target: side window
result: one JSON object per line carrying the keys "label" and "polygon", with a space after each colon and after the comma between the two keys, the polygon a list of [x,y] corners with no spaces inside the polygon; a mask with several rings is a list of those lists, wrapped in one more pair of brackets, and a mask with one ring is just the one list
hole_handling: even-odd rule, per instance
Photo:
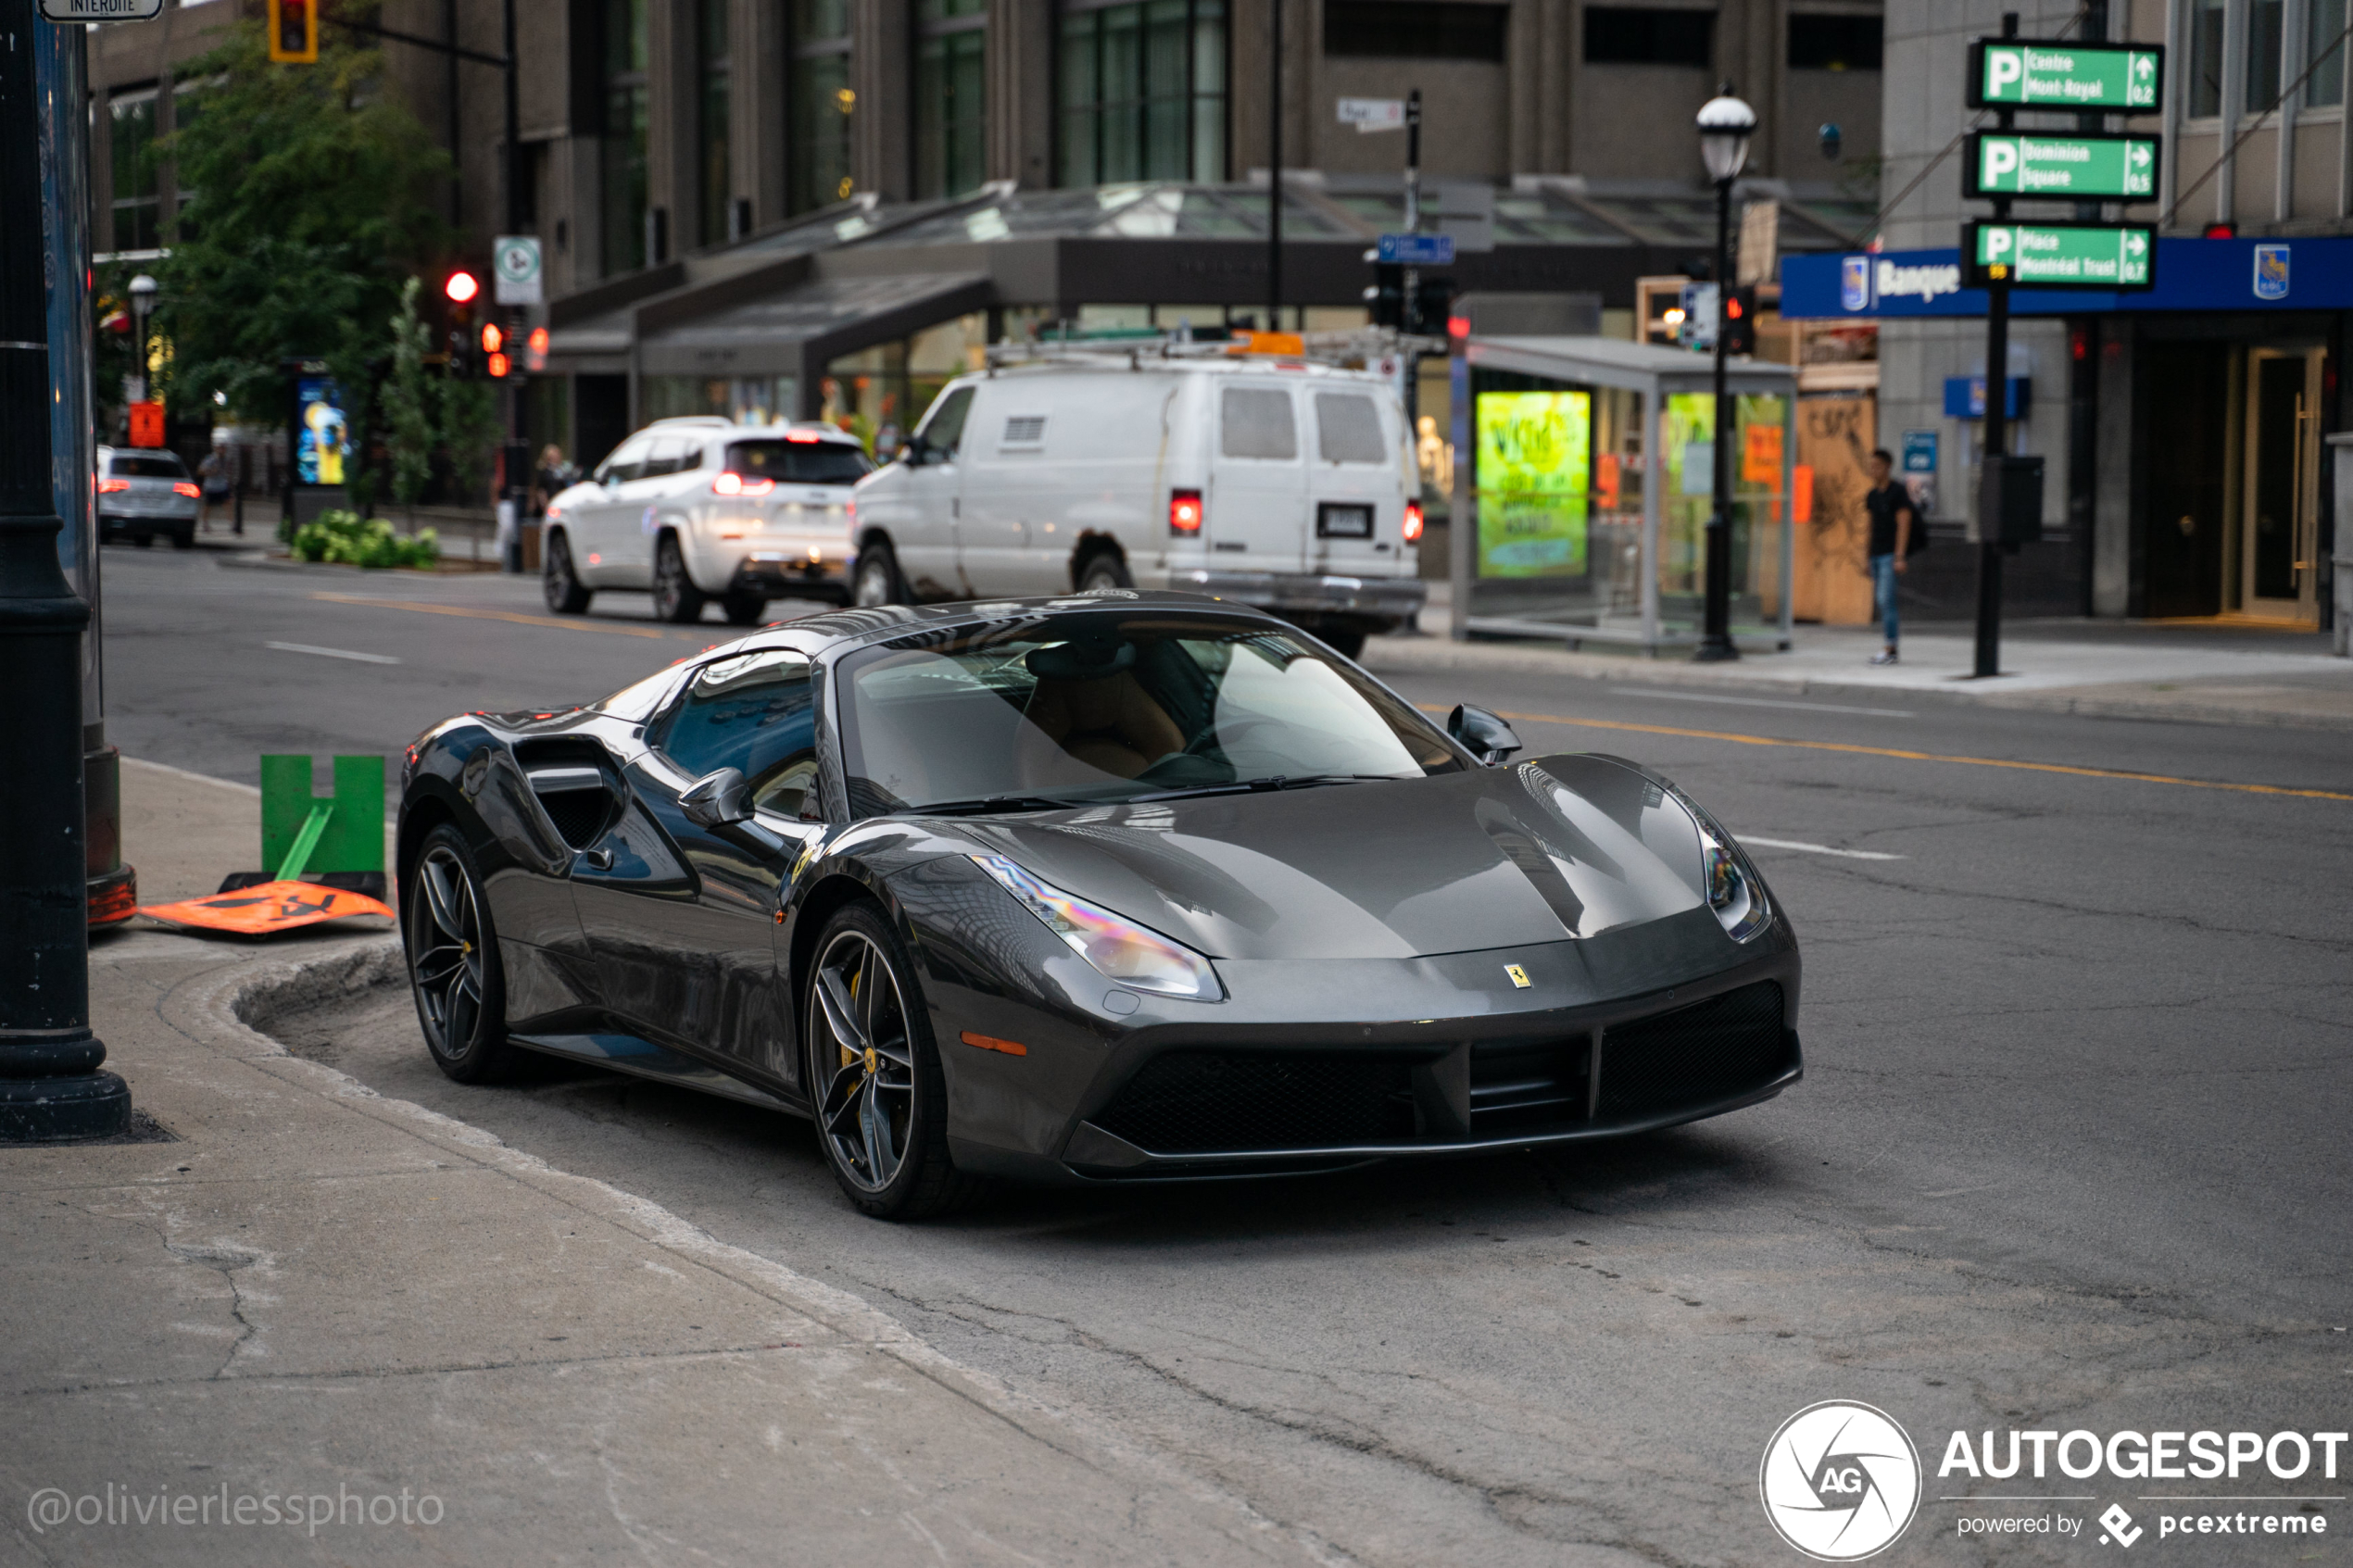
{"label": "side window", "polygon": [[687,455],[685,443],[677,437],[661,437],[653,442],[646,461],[636,478],[650,478],[668,475],[678,471],[686,465]]}
{"label": "side window", "polygon": [[698,671],[679,700],[659,723],[653,746],[688,776],[698,779],[722,768],[734,767],[745,774],[757,808],[786,817],[799,817],[816,777],[812,668],[805,655],[783,650],[766,650],[719,660]]}
{"label": "side window", "polygon": [[952,457],[958,449],[974,397],[974,389],[968,386],[952,390],[936,404],[920,433],[927,447],[944,457]]}
{"label": "side window", "polygon": [[1359,394],[1319,393],[1315,397],[1320,455],[1326,463],[1387,464],[1392,456],[1385,450],[1378,410],[1372,397]]}
{"label": "side window", "polygon": [[1287,389],[1230,387],[1223,389],[1221,407],[1221,452],[1224,457],[1293,461],[1299,455],[1291,396]]}
{"label": "side window", "polygon": [[595,476],[598,483],[624,483],[641,476],[650,443],[644,437],[628,440],[598,468]]}

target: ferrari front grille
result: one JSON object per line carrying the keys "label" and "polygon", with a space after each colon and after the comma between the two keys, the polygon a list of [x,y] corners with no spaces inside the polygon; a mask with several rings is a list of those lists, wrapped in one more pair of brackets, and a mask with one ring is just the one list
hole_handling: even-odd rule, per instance
{"label": "ferrari front grille", "polygon": [[1783,1026],[1783,995],[1778,983],[1760,982],[1677,1010],[1609,1027],[1603,1035],[1597,1121],[1612,1123],[1708,1105],[1768,1085],[1789,1065],[1789,1047]]}
{"label": "ferrari front grille", "polygon": [[1148,1062],[1106,1110],[1091,1119],[1098,1126],[1139,1148],[1156,1153],[1194,1153],[1222,1150],[1291,1149],[1412,1141],[1415,1118],[1406,1059],[1312,1053],[1254,1053],[1183,1050],[1167,1053]]}

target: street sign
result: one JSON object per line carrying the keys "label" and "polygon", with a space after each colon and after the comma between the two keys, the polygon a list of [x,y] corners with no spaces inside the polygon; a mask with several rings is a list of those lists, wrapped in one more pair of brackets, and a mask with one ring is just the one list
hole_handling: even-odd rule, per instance
{"label": "street sign", "polygon": [[1963,195],[1970,200],[2007,196],[2070,201],[2109,199],[2142,201],[2154,200],[2159,163],[2160,138],[2152,134],[2051,134],[2003,132],[1972,132],[1964,167]]}
{"label": "street sign", "polygon": [[2024,288],[2075,288],[2108,291],[2150,289],[2154,284],[2155,230],[2147,226],[2055,222],[2031,223],[1972,221],[1962,227],[1963,287],[1975,288],[1999,282]]}
{"label": "street sign", "polygon": [[2042,107],[2122,112],[2156,111],[2160,102],[2164,51],[2161,45],[2060,44],[1982,38],[1972,44],[1965,90],[1968,107]]}
{"label": "street sign", "polygon": [[159,16],[163,8],[163,0],[41,0],[40,13],[44,19],[59,23],[101,23],[152,19]]}
{"label": "street sign", "polygon": [[1340,124],[1355,126],[1360,134],[1402,130],[1406,126],[1406,105],[1403,100],[1341,97],[1338,101],[1338,120]]}
{"label": "street sign", "polygon": [[494,244],[493,267],[496,302],[500,305],[535,305],[543,302],[541,242],[535,236],[498,236]]}
{"label": "street sign", "polygon": [[1382,234],[1378,240],[1377,257],[1378,263],[1418,267],[1452,265],[1455,258],[1455,239],[1451,235],[1406,234]]}

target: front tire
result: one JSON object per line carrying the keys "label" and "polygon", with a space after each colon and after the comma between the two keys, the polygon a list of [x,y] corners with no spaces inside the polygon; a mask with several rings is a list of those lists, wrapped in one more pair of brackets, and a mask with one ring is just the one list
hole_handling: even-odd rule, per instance
{"label": "front tire", "polygon": [[657,620],[673,623],[691,623],[700,619],[706,597],[694,584],[686,570],[676,534],[665,533],[657,543],[653,589],[654,610]]}
{"label": "front tire", "polygon": [[570,552],[567,533],[558,529],[547,533],[543,569],[543,594],[547,607],[551,613],[572,615],[585,613],[591,602],[594,592],[579,583]]}
{"label": "front tire", "polygon": [[759,624],[763,616],[767,600],[764,596],[739,592],[727,594],[723,600],[723,608],[726,621],[733,625],[746,627]]}
{"label": "front tire", "polygon": [[1325,643],[1344,657],[1352,660],[1360,659],[1368,635],[1362,628],[1346,629],[1334,628],[1322,631],[1317,633]]}
{"label": "front tire", "polygon": [[455,826],[445,823],[428,834],[401,897],[401,922],[413,995],[426,1043],[435,1063],[447,1076],[461,1084],[492,1084],[514,1076],[521,1056],[506,1038],[502,968],[479,872],[464,838]]}
{"label": "front tire", "polygon": [[877,539],[866,546],[858,556],[853,578],[852,601],[859,608],[907,603],[907,597],[892,548],[887,542]]}
{"label": "front tire", "polygon": [[1133,582],[1123,559],[1114,549],[1102,548],[1088,556],[1081,564],[1076,574],[1076,588],[1081,594],[1106,589],[1126,589],[1133,587]]}
{"label": "front tire", "polygon": [[861,1212],[876,1219],[909,1220],[938,1214],[970,1200],[981,1189],[979,1181],[956,1170],[947,1148],[945,1085],[919,985],[905,949],[878,908],[855,902],[837,913],[819,937],[805,995],[806,1081],[815,1110],[818,1141],[845,1195]]}

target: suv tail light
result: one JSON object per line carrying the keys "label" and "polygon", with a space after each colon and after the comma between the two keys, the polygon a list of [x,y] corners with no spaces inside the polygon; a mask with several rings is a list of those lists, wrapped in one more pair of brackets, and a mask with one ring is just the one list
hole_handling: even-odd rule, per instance
{"label": "suv tail light", "polygon": [[1422,537],[1425,526],[1424,509],[1418,501],[1408,500],[1404,508],[1402,532],[1403,540],[1408,543],[1416,543]]}
{"label": "suv tail light", "polygon": [[1169,511],[1169,525],[1172,535],[1197,536],[1202,527],[1203,512],[1201,492],[1197,490],[1174,490],[1171,494]]}
{"label": "suv tail light", "polygon": [[711,483],[711,493],[722,495],[747,495],[755,496],[768,494],[775,488],[775,480],[766,477],[749,478],[733,470],[721,472]]}
{"label": "suv tail light", "polygon": [[198,498],[201,493],[198,485],[193,483],[180,482],[174,483],[173,488],[178,495],[192,498]]}
{"label": "suv tail light", "polygon": [[111,493],[127,492],[131,487],[129,480],[120,478],[103,478],[97,481],[96,489],[99,493]]}

